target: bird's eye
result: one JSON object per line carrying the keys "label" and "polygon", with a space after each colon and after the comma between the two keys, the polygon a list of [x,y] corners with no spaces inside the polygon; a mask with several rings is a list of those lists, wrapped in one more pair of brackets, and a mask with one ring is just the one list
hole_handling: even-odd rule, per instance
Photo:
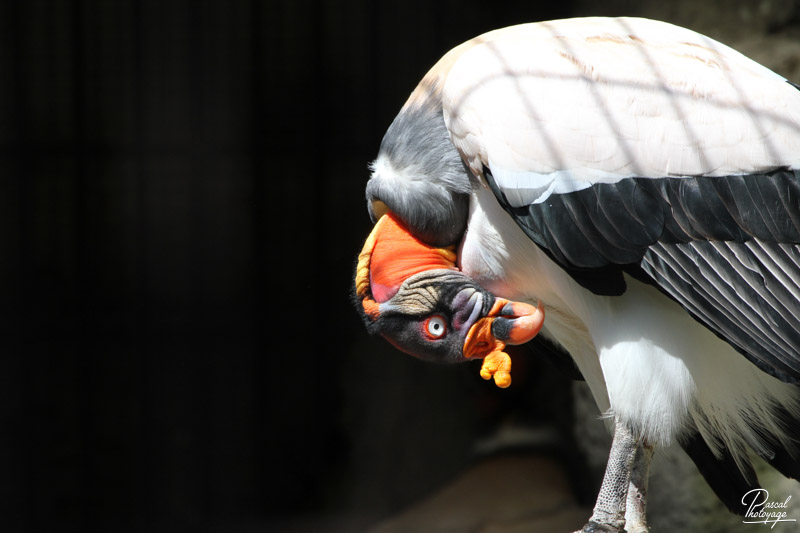
{"label": "bird's eye", "polygon": [[446,331],[446,325],[445,321],[442,317],[437,315],[430,318],[426,320],[425,325],[425,330],[429,337],[436,339],[440,338],[445,335]]}

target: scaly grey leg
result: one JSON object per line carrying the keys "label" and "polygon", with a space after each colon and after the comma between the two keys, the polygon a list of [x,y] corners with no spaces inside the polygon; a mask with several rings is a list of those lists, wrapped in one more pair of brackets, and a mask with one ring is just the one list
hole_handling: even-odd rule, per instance
{"label": "scaly grey leg", "polygon": [[623,423],[616,421],[614,435],[605,474],[592,516],[588,522],[581,531],[585,533],[624,533],[626,504],[631,473],[638,445],[632,431]]}
{"label": "scaly grey leg", "polygon": [[644,442],[638,447],[633,465],[627,498],[627,504],[625,516],[627,533],[648,533],[649,529],[647,525],[646,514],[647,490],[650,464],[654,451],[654,446]]}

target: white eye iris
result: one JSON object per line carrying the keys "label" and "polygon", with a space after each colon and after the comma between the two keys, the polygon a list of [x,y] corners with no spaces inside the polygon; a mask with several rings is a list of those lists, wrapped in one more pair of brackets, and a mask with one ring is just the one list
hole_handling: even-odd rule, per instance
{"label": "white eye iris", "polygon": [[437,339],[443,336],[446,332],[446,324],[443,318],[439,316],[435,316],[428,319],[426,325],[426,329],[428,334],[432,337]]}

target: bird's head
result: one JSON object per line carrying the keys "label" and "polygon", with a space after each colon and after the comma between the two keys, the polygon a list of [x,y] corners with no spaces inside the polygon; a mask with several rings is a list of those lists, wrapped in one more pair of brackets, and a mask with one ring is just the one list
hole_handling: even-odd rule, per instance
{"label": "bird's head", "polygon": [[458,362],[480,358],[484,360],[481,375],[486,379],[493,378],[499,387],[507,387],[510,383],[510,357],[503,351],[506,344],[522,344],[532,339],[542,327],[544,314],[541,308],[496,297],[478,285],[455,266],[456,254],[452,249],[429,246],[413,236],[403,223],[389,211],[380,217],[359,255],[355,284],[356,303],[371,334],[379,334],[400,350],[425,360],[440,362]]}

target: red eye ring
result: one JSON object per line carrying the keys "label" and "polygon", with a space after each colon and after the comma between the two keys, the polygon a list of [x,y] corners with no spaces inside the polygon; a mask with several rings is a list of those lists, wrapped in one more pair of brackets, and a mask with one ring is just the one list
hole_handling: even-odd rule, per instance
{"label": "red eye ring", "polygon": [[440,315],[435,315],[426,319],[423,324],[423,330],[428,339],[435,340],[442,338],[447,332],[447,325],[445,319]]}

